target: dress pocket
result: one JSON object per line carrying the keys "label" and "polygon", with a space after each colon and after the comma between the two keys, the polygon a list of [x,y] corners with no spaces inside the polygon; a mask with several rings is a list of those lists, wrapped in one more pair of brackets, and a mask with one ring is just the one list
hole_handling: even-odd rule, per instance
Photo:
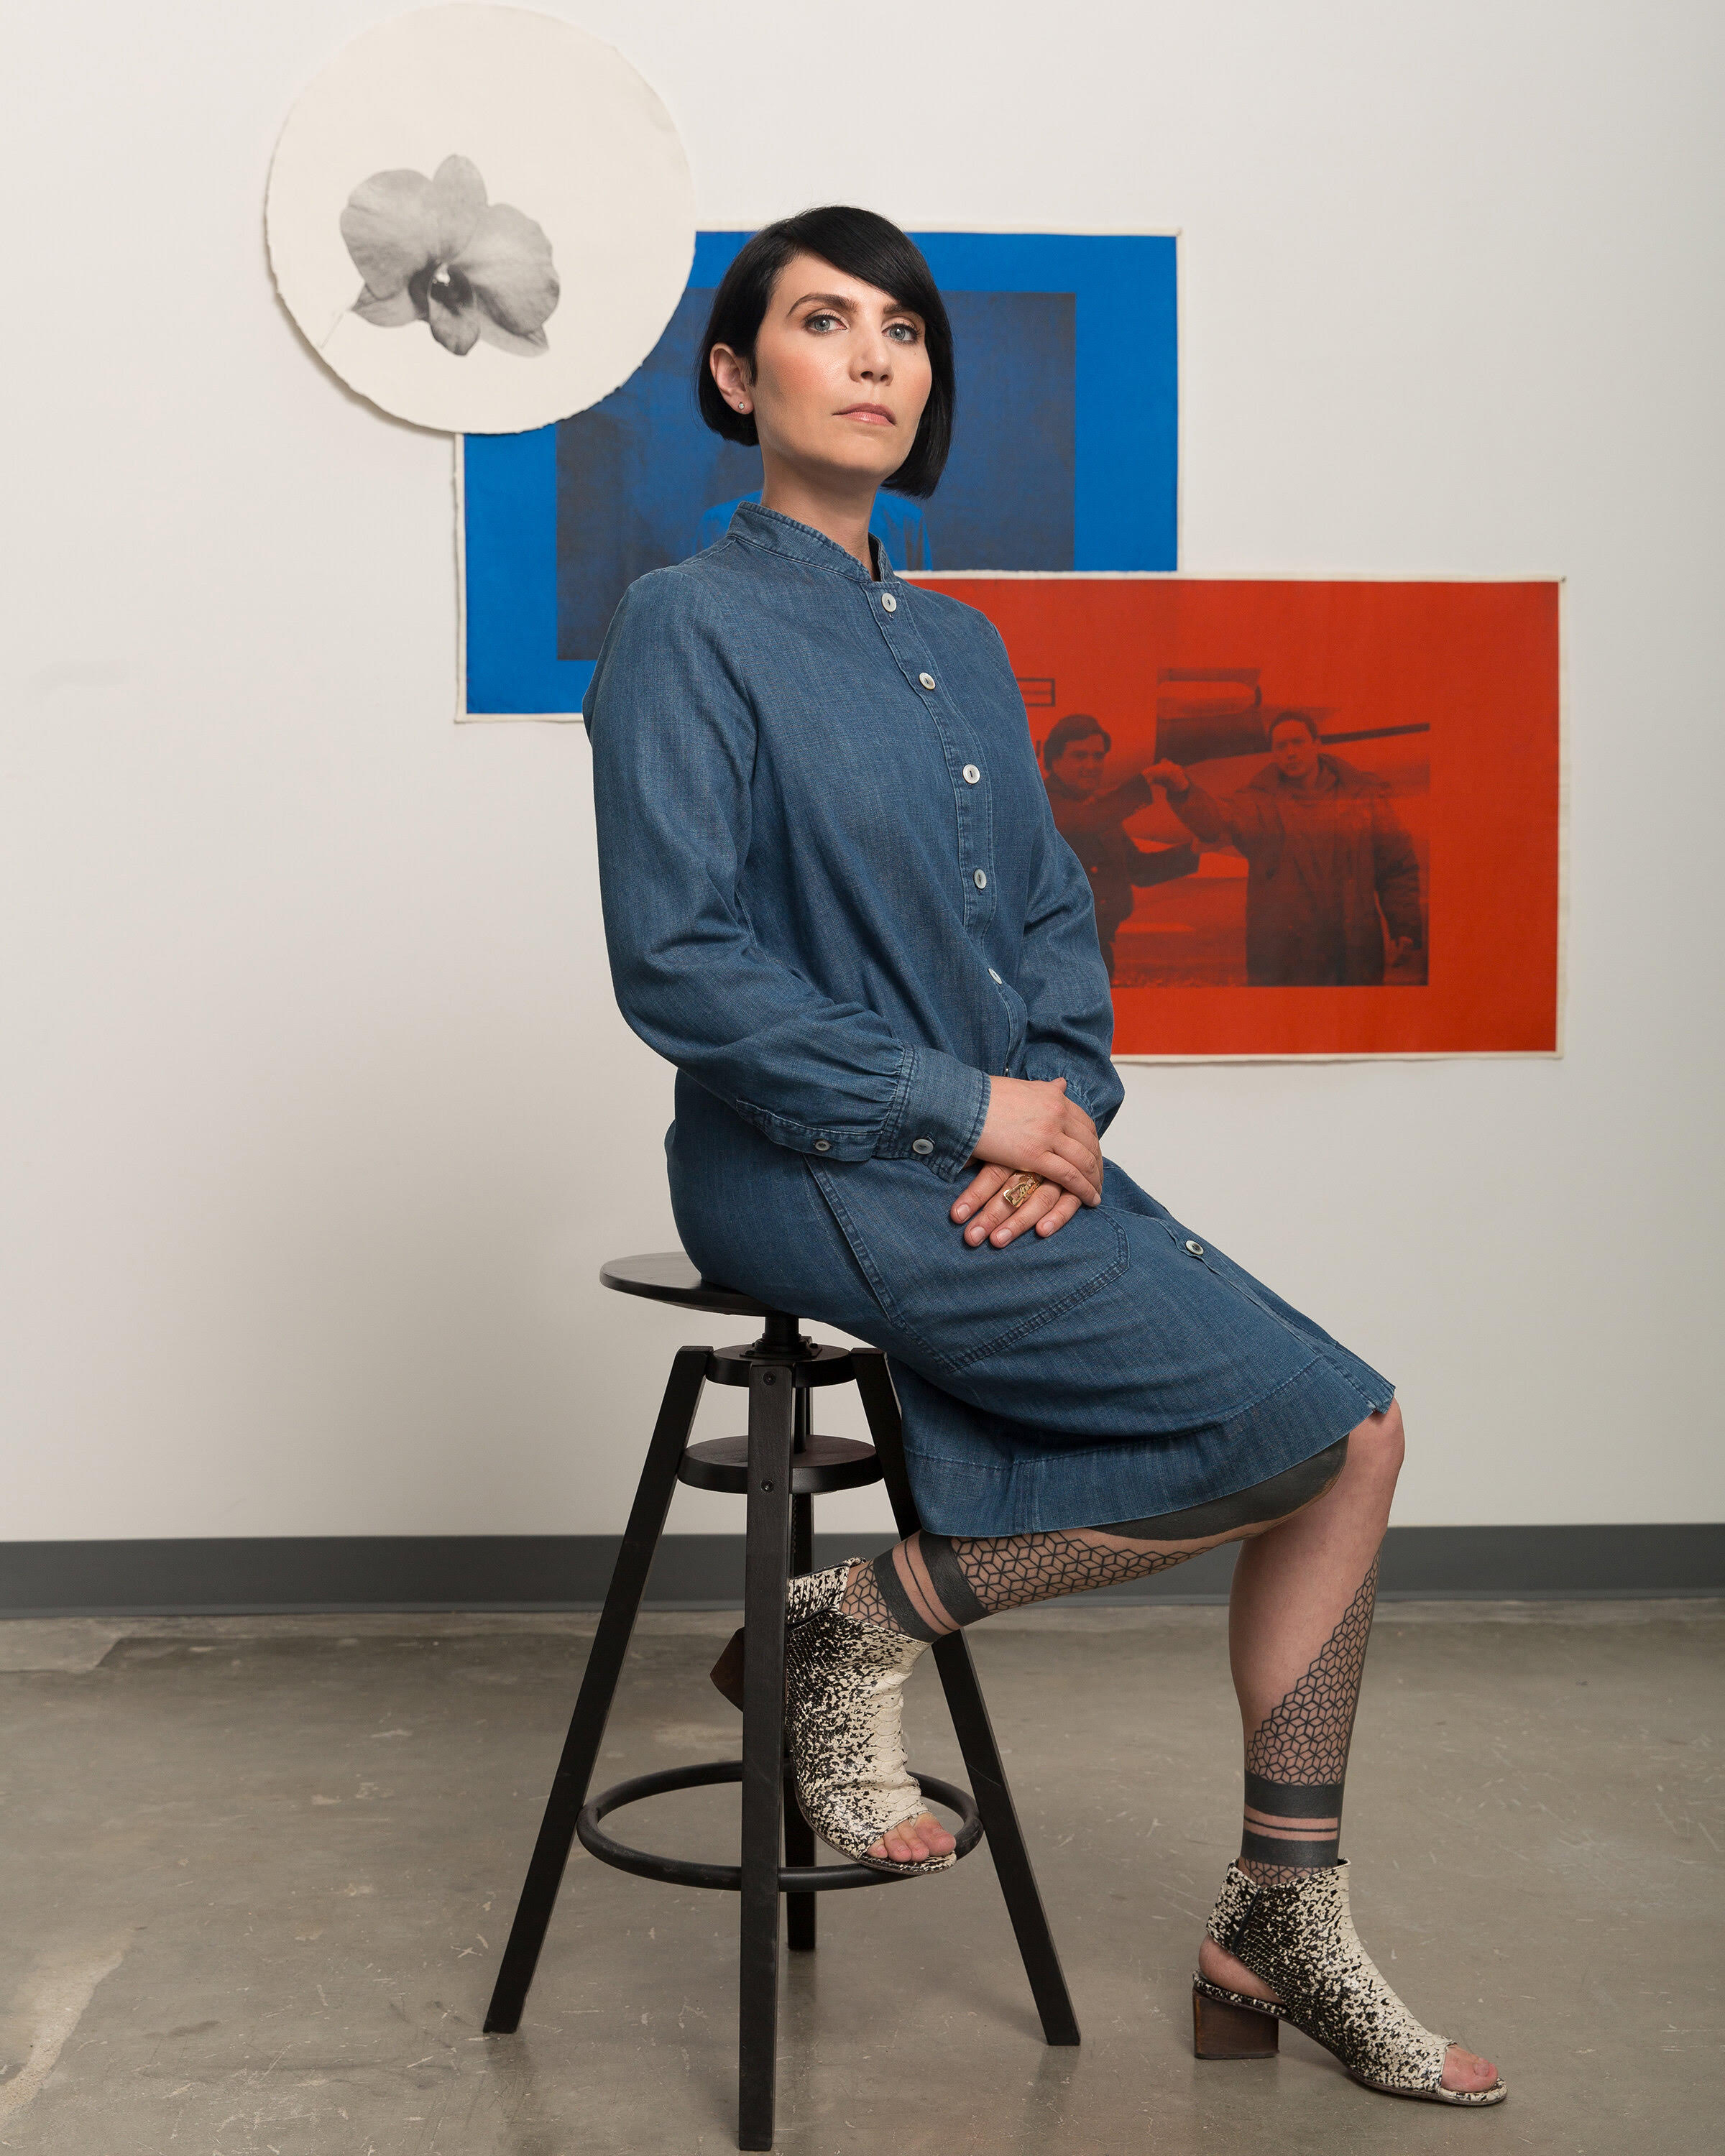
{"label": "dress pocket", "polygon": [[1084,1209],[1050,1238],[1028,1232],[1004,1249],[968,1246],[947,1213],[955,1194],[951,1185],[937,1183],[920,1163],[874,1158],[856,1163],[806,1164],[888,1320],[916,1340],[931,1358],[954,1374],[1010,1347],[1122,1276],[1130,1263],[1130,1245],[1124,1230],[1106,1206]]}

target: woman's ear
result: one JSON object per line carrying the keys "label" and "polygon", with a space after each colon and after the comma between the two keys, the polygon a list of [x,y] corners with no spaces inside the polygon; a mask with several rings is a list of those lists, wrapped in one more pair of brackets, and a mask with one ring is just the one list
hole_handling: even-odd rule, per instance
{"label": "woman's ear", "polygon": [[752,412],[753,404],[752,371],[747,361],[725,344],[715,344],[708,353],[709,367],[721,396],[732,408],[743,415]]}

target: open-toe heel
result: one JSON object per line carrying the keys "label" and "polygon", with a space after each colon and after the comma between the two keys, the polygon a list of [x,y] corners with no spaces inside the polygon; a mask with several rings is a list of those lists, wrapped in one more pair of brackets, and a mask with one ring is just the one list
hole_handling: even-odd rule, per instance
{"label": "open-toe heel", "polygon": [[1200,2057],[1267,2056],[1276,2048],[1276,2024],[1284,2020],[1330,2051],[1357,2082],[1381,2093],[1476,2109],[1502,2102],[1507,2092],[1502,2078],[1481,2091],[1451,2090],[1441,2083],[1449,2041],[1421,2025],[1385,1980],[1361,1944],[1350,1917],[1348,1866],[1345,1861],[1304,1872],[1286,1885],[1264,1886],[1232,1864],[1207,1928],[1209,1938],[1277,1994],[1276,2001],[1256,2000],[1198,1976],[1194,1978],[1194,2046]]}
{"label": "open-toe heel", "polygon": [[1194,2056],[1202,2060],[1235,2060],[1275,2057],[1279,2049],[1279,2020],[1270,2004],[1247,2005],[1240,1994],[1230,1994],[1199,1978],[1194,1978],[1193,1994]]}

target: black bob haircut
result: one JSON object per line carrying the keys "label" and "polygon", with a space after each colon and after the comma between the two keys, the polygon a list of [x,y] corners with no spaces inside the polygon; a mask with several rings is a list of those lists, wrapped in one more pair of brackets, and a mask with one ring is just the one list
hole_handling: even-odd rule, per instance
{"label": "black bob haircut", "polygon": [[888,295],[922,319],[932,375],[930,393],[909,454],[886,483],[896,493],[923,499],[934,493],[949,454],[954,416],[955,383],[951,327],[946,309],[924,256],[906,234],[884,217],[855,207],[828,206],[780,220],[753,234],[734,259],[715,297],[699,351],[696,388],[701,417],[712,432],[747,446],[758,446],[753,415],[737,413],[725,401],[711,376],[709,359],[713,346],[722,344],[753,361],[757,335],[778,276],[794,255],[806,252]]}
{"label": "black bob haircut", "polygon": [[1050,770],[1076,741],[1100,737],[1104,743],[1105,754],[1111,749],[1111,737],[1097,720],[1087,714],[1072,713],[1060,719],[1042,743],[1042,758],[1045,769]]}

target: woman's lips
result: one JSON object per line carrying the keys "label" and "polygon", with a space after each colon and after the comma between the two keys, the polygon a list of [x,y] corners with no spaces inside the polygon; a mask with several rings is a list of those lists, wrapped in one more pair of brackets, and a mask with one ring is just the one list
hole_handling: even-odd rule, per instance
{"label": "woman's lips", "polygon": [[890,426],[896,424],[892,414],[881,407],[872,405],[858,405],[845,408],[838,416],[855,418],[872,424]]}

